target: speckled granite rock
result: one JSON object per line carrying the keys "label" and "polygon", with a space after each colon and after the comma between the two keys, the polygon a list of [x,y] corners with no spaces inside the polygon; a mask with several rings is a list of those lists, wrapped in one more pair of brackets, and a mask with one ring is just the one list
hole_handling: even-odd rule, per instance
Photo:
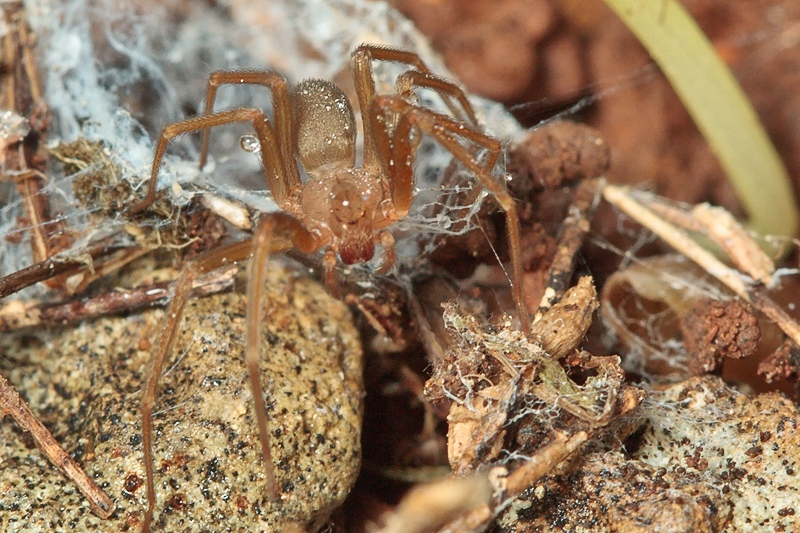
{"label": "speckled granite rock", "polygon": [[714,532],[739,533],[800,530],[800,431],[797,426],[800,415],[795,404],[778,394],[740,395],[715,376],[691,379],[651,394],[646,406],[646,419],[624,450],[587,452],[567,465],[562,474],[545,479],[511,504],[500,522],[502,531],[658,533]]}
{"label": "speckled granite rock", "polygon": [[[278,503],[267,502],[260,448],[243,354],[245,298],[239,294],[225,294],[192,301],[188,307],[157,405],[155,445],[157,502],[154,530],[168,532],[215,531],[280,531],[295,523],[312,531],[322,525],[351,489],[359,469],[362,404],[361,348],[347,308],[325,294],[321,287],[307,279],[293,279],[276,267],[271,270],[268,288],[262,380],[267,391],[274,462],[281,493]],[[155,310],[124,318],[105,318],[64,330],[23,332],[0,338],[0,369],[30,402],[31,406],[53,433],[118,504],[115,515],[107,522],[90,513],[87,503],[70,482],[54,469],[9,418],[0,425],[0,531],[138,531],[146,505],[141,439],[140,398],[146,364],[164,321],[164,310]]]}

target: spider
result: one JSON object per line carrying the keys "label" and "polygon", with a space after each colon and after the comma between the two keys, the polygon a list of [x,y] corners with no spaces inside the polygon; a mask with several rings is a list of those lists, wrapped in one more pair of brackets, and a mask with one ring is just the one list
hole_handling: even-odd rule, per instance
{"label": "spider", "polygon": [[[164,362],[171,349],[194,278],[232,262],[248,260],[245,358],[254,398],[269,495],[273,501],[277,498],[267,427],[267,415],[258,368],[264,272],[269,254],[295,249],[307,255],[323,250],[324,281],[333,294],[338,293],[334,274],[337,260],[349,265],[371,261],[378,241],[385,253],[379,273],[387,273],[395,261],[394,240],[386,228],[407,215],[414,196],[413,163],[421,132],[433,138],[478,179],[506,213],[513,277],[514,295],[522,327],[527,334],[530,326],[522,295],[519,222],[514,202],[503,183],[491,174],[502,149],[499,141],[482,133],[473,110],[463,91],[454,83],[434,75],[415,52],[363,43],[352,54],[352,67],[363,124],[363,166],[356,167],[356,126],[354,108],[339,86],[314,78],[291,87],[283,77],[271,71],[216,71],[209,76],[204,114],[165,127],[158,139],[146,197],[128,210],[131,215],[144,211],[155,201],[158,172],[169,140],[181,134],[203,130],[199,167],[206,165],[211,128],[233,123],[252,123],[258,139],[266,184],[280,211],[261,215],[250,238],[208,252],[185,263],[176,281],[163,333],[153,352],[152,363],[142,397],[143,439],[148,505],[142,531],[147,531],[153,519],[155,492],[152,441],[152,415]],[[223,85],[259,85],[271,90],[274,115],[272,123],[261,109],[243,108],[213,113],[217,89]],[[377,94],[372,71],[372,61],[398,62],[409,68],[396,79],[394,95]],[[444,115],[414,103],[416,88],[426,88],[439,94],[454,116]],[[311,179],[301,182],[298,160]]]}

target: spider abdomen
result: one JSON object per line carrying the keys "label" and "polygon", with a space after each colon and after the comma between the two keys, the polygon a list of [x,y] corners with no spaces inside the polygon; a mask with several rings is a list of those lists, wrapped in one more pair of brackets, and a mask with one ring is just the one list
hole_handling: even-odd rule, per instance
{"label": "spider abdomen", "polygon": [[298,84],[293,92],[294,102],[293,117],[295,142],[298,156],[307,173],[312,176],[318,175],[323,168],[331,166],[352,167],[355,163],[355,150],[356,132],[354,111],[348,99],[339,87],[327,80],[309,79]]}

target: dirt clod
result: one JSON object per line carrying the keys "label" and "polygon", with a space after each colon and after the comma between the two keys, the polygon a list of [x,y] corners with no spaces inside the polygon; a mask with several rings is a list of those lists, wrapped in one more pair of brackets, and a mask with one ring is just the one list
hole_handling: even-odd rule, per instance
{"label": "dirt clod", "polygon": [[611,158],[609,146],[596,130],[586,125],[568,121],[557,121],[535,129],[529,130],[519,143],[512,148],[509,170],[516,178],[509,183],[510,190],[518,197],[526,197],[535,189],[554,189],[584,179],[589,179],[603,176],[609,171]]}
{"label": "dirt clod", "polygon": [[789,379],[797,375],[800,367],[800,351],[796,345],[791,341],[787,339],[770,355],[759,364],[758,370],[758,374],[764,377],[767,382],[771,383],[776,380],[785,379]]}
{"label": "dirt clod", "polygon": [[689,369],[694,376],[712,372],[717,369],[725,357],[740,359],[753,354],[760,343],[761,333],[755,313],[751,306],[739,300],[718,300],[704,299],[699,301],[681,317],[681,328],[685,347],[689,355]]}

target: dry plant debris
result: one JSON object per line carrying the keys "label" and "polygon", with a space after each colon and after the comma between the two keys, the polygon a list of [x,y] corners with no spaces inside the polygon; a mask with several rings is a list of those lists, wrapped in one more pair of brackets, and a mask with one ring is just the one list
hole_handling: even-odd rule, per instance
{"label": "dry plant debris", "polygon": [[[603,192],[605,199],[657,235],[678,251],[690,259],[725,286],[737,296],[754,307],[782,330],[788,339],[796,346],[800,345],[800,325],[781,308],[766,291],[766,287],[772,286],[778,282],[774,274],[774,264],[766,254],[726,211],[705,206],[697,206],[689,212],[647,195],[633,193],[624,188],[610,185],[605,187]],[[734,266],[728,266],[694,241],[685,230],[701,231],[728,254]]]}
{"label": "dry plant debris", "polygon": [[706,375],[651,392],[636,426],[627,429],[635,434],[620,451],[611,451],[603,447],[584,451],[579,460],[565,464],[557,474],[542,480],[510,505],[499,521],[499,531],[531,531],[546,532],[581,531],[626,533],[656,531],[664,533],[794,531],[800,527],[798,508],[800,501],[796,479],[800,460],[797,406],[776,392],[748,397],[731,389],[719,378]]}
{"label": "dry plant debris", "polygon": [[[224,522],[229,531],[278,530],[295,523],[313,530],[320,527],[349,492],[360,466],[360,431],[362,410],[361,347],[347,307],[329,297],[313,280],[295,278],[274,264],[269,273],[264,338],[268,353],[262,359],[261,371],[268,390],[273,449],[282,496],[275,504],[267,501],[263,478],[264,473],[243,357],[244,297],[236,292],[191,300],[179,334],[178,345],[163,384],[164,391],[155,420],[158,505],[155,524],[159,531],[206,531],[209,524]],[[152,341],[163,327],[164,310],[151,310],[124,318],[102,318],[64,329],[30,330],[2,336],[1,370],[21,389],[55,435],[117,503],[117,512],[106,522],[89,513],[87,504],[70,483],[54,471],[10,423],[1,424],[0,529],[8,531],[64,529],[111,531],[138,531],[146,507],[141,437],[140,392]]]}
{"label": "dry plant debris", "polygon": [[430,483],[418,485],[408,493],[394,511],[385,520],[385,525],[380,529],[380,533],[423,533],[435,530],[488,501],[492,493],[492,486],[487,475],[474,475],[457,478],[448,478]]}
{"label": "dry plant debris", "polygon": [[[171,296],[174,284],[166,280],[140,285],[130,290],[119,286],[102,294],[64,301],[10,300],[0,305],[0,332],[6,332],[25,328],[75,325],[87,319],[133,312],[166,304]],[[232,289],[238,267],[233,266],[228,269],[215,272],[200,279],[192,286],[192,297],[201,297]]]}
{"label": "dry plant debris", "polygon": [[691,376],[720,371],[724,358],[740,359],[754,354],[761,344],[763,328],[774,329],[767,321],[759,320],[753,307],[733,295],[726,287],[684,256],[672,254],[642,259],[613,273],[605,283],[601,298],[601,317],[625,353],[625,368],[659,381],[685,379]]}
{"label": "dry plant debris", "polygon": [[[143,250],[148,251],[155,248],[171,248],[180,251],[182,256],[191,257],[219,245],[228,233],[216,213],[207,205],[224,201],[206,193],[201,195],[191,184],[185,186],[198,194],[186,206],[177,207],[164,192],[159,193],[148,217],[131,217],[125,210],[137,201],[137,194],[128,181],[121,179],[122,171],[114,162],[102,142],[79,138],[72,142],[58,145],[50,150],[50,154],[63,165],[65,175],[76,175],[71,188],[78,204],[98,225],[111,218],[127,219],[125,229]],[[247,217],[241,224],[249,224]]]}
{"label": "dry plant debris", "polygon": [[[460,475],[493,466],[501,466],[505,472],[493,486],[503,488],[478,516],[463,516],[464,524],[452,528],[468,530],[491,519],[501,502],[517,494],[554,468],[588,438],[615,418],[634,409],[644,397],[641,390],[625,384],[619,357],[595,357],[577,349],[591,322],[590,318],[598,304],[591,278],[585,277],[533,325],[531,338],[527,338],[508,321],[498,326],[489,326],[473,315],[460,312],[456,304],[445,305],[444,320],[451,332],[452,346],[435,366],[433,375],[426,385],[425,394],[433,402],[449,401],[448,455],[453,472]],[[577,383],[559,360],[565,358],[587,375],[581,384]]]}

